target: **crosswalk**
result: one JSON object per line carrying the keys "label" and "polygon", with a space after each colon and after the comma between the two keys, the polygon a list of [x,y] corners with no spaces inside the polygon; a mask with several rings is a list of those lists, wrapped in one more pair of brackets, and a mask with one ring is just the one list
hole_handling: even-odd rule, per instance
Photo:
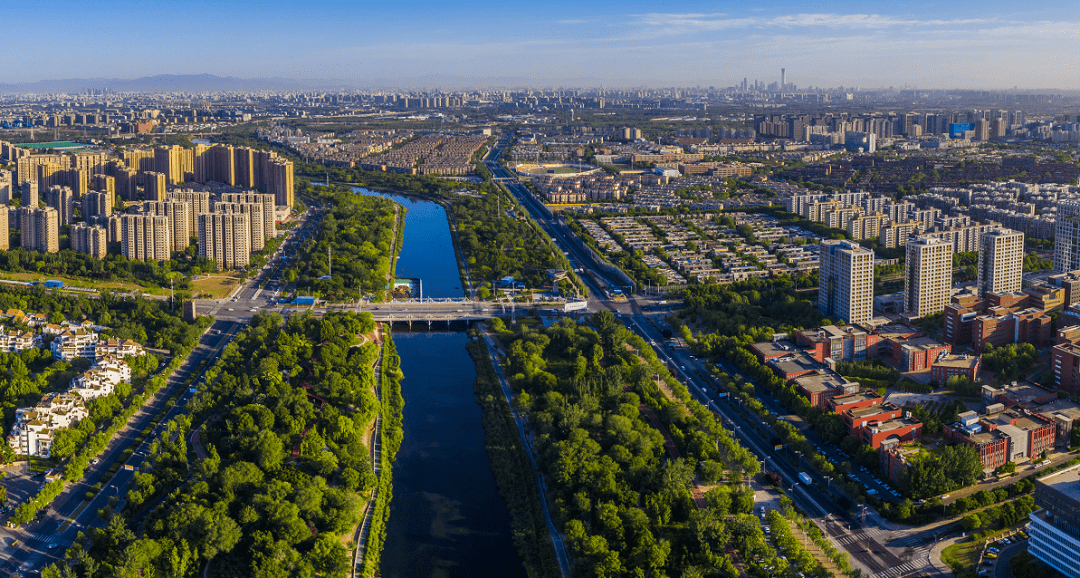
{"label": "crosswalk", "polygon": [[[928,540],[927,536],[915,534],[889,544],[890,546],[899,547],[912,547]],[[932,536],[930,539],[932,542]]]}
{"label": "crosswalk", "polygon": [[883,578],[900,577],[920,569],[928,565],[928,560],[926,554],[929,550],[928,548],[921,548],[915,552],[923,551],[909,561],[893,568],[875,574],[873,578]]}
{"label": "crosswalk", "polygon": [[872,527],[857,532],[853,534],[845,535],[835,541],[841,545],[847,545],[868,539],[884,533],[886,531],[880,528]]}
{"label": "crosswalk", "polygon": [[58,536],[54,533],[31,533],[27,532],[24,539],[26,542],[33,541],[38,541],[47,544],[55,543],[57,548],[66,548],[73,543],[73,538],[67,538]]}

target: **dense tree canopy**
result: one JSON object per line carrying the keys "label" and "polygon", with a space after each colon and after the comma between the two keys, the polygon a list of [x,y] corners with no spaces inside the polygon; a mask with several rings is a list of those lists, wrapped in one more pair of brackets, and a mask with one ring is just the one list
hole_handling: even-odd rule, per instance
{"label": "dense tree canopy", "polygon": [[[297,257],[285,274],[287,279],[296,281],[297,291],[302,294],[314,294],[332,299],[348,299],[385,290],[390,269],[390,252],[395,239],[395,203],[386,199],[355,194],[348,187],[312,187],[305,183],[300,192],[316,197],[327,205],[328,211],[322,218],[316,232],[303,244]],[[327,258],[332,258],[332,272]]]}
{"label": "dense tree canopy", "polygon": [[[759,557],[762,564],[776,554],[761,541],[759,525],[727,521],[728,514],[748,512],[753,506],[753,494],[733,475],[734,484],[710,491],[705,508],[696,508],[690,491],[696,478],[717,477],[713,467],[752,474],[757,471],[755,459],[716,426],[715,419],[671,379],[674,399],[659,392],[655,377],[670,378],[648,346],[607,312],[594,316],[594,330],[567,320],[541,331],[524,329],[516,334],[504,333],[513,384],[523,391],[518,401],[537,434],[535,447],[548,480],[578,576],[644,575],[677,575],[688,566],[719,577],[737,574],[723,550],[730,537],[749,558]],[[675,449],[668,451],[658,423],[669,436]]]}
{"label": "dense tree canopy", "polygon": [[185,432],[164,436],[151,448],[151,465],[136,475],[126,508],[112,517],[109,526],[77,541],[68,555],[80,576],[163,575],[180,577],[201,575],[208,561],[210,576],[346,576],[350,568],[349,553],[342,541],[359,521],[364,500],[375,484],[365,436],[380,405],[372,390],[378,346],[366,340],[375,328],[370,315],[330,314],[322,319],[296,315],[283,327],[280,315],[260,315],[224,352],[220,366],[208,372],[209,386],[193,401],[193,416],[181,418],[181,431],[191,423],[200,423],[201,444],[209,456],[190,464]]}

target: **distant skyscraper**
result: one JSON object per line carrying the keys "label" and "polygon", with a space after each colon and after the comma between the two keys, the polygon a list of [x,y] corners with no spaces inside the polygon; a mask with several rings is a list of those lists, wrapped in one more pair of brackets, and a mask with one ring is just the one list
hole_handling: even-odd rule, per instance
{"label": "distant skyscraper", "polygon": [[1007,229],[996,229],[981,234],[978,258],[978,292],[981,298],[987,292],[999,293],[1020,291],[1021,285],[1024,251],[1024,233]]}
{"label": "distant skyscraper", "polygon": [[848,323],[868,323],[873,317],[873,294],[874,252],[850,241],[842,240],[824,240],[819,251],[820,266],[819,277],[818,306],[821,313],[835,320],[841,319]]}
{"label": "distant skyscraper", "polygon": [[953,244],[936,238],[920,237],[908,241],[906,245],[904,313],[910,317],[917,318],[943,311],[949,299],[949,290],[951,286]]}
{"label": "distant skyscraper", "polygon": [[781,72],[781,90],[783,90],[786,86],[787,85],[786,80],[786,69],[782,67]]}

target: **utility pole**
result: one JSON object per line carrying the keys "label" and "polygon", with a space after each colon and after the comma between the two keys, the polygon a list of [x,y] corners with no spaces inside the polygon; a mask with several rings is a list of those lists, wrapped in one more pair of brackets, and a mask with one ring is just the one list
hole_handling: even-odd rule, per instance
{"label": "utility pole", "polygon": [[332,247],[328,245],[328,276],[332,276]]}

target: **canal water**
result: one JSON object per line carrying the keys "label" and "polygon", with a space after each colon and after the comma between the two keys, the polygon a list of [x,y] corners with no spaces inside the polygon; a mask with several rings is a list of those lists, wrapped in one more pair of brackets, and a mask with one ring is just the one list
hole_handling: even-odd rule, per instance
{"label": "canal water", "polygon": [[476,375],[473,363],[465,348],[468,338],[463,332],[393,333],[405,377],[401,386],[404,399],[404,439],[393,467],[393,495],[386,543],[381,562],[381,575],[386,578],[425,578],[494,576],[511,578],[527,576],[510,537],[510,520],[505,503],[499,496],[484,442],[481,409],[475,401],[473,386]]}
{"label": "canal water", "polygon": [[397,278],[419,277],[422,282],[423,297],[450,297],[459,298],[464,296],[458,272],[452,238],[444,208],[438,203],[391,194],[381,193],[358,187],[353,187],[359,194],[389,198],[406,208],[408,212],[405,218],[405,238],[396,268]]}
{"label": "canal water", "polygon": [[[468,338],[464,332],[393,332],[404,376],[402,384],[404,437],[393,467],[393,495],[380,571],[383,578],[469,578],[480,576],[523,578],[527,575],[512,543],[510,521],[506,505],[498,493],[485,445],[481,411],[472,388],[476,377],[474,364],[466,349]],[[397,268],[398,277],[422,277],[425,297],[463,297],[448,222],[441,204],[358,189],[359,193],[391,198],[408,209],[403,244]]]}

